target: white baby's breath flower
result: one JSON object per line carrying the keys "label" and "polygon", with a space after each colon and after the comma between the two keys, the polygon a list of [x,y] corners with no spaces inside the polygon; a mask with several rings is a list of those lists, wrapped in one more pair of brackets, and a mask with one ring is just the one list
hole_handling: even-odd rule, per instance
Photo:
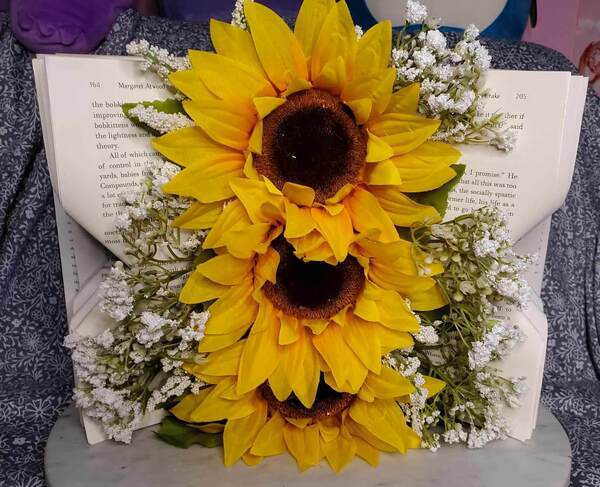
{"label": "white baby's breath flower", "polygon": [[406,21],[413,24],[422,23],[427,19],[427,7],[418,1],[414,0],[408,0],[406,6]]}

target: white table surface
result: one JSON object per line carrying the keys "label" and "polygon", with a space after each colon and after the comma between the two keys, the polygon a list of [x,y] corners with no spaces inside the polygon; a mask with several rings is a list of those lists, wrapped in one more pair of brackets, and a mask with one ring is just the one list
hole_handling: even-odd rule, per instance
{"label": "white table surface", "polygon": [[461,446],[447,446],[434,453],[422,450],[413,450],[405,455],[382,454],[379,468],[373,468],[357,458],[338,476],[324,464],[300,474],[291,458],[286,455],[265,459],[261,465],[248,468],[242,461],[229,469],[222,465],[222,450],[194,446],[186,450],[173,447],[158,440],[153,433],[158,427],[152,427],[136,432],[131,446],[107,442],[88,447],[75,409],[71,406],[60,417],[51,433],[46,450],[46,466],[47,482],[50,487],[98,487],[102,486],[129,487],[186,487],[190,486],[227,487],[302,487],[329,486],[358,487],[366,486],[391,487],[399,486],[422,487],[567,487],[569,483],[571,452],[566,434],[554,416],[545,408],[541,407],[536,431],[532,439],[524,443],[512,439],[490,443],[483,449],[471,450]]}

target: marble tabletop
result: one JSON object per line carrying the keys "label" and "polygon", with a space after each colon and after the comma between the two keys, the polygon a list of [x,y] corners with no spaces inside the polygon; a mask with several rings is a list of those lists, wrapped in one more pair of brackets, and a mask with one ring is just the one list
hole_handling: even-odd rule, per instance
{"label": "marble tabletop", "polygon": [[571,452],[566,434],[554,416],[541,406],[536,430],[532,439],[524,443],[512,439],[493,442],[483,449],[469,450],[462,446],[447,446],[434,453],[422,450],[414,450],[405,455],[383,454],[378,468],[372,468],[357,458],[338,476],[324,464],[300,474],[291,458],[283,456],[269,458],[256,467],[248,467],[241,462],[230,468],[222,467],[222,449],[208,449],[197,446],[185,450],[172,447],[158,440],[153,433],[155,426],[136,432],[131,446],[106,442],[89,447],[80,426],[76,410],[71,406],[60,417],[49,438],[45,456],[47,480],[49,487],[106,487],[165,486],[174,487],[203,486],[218,487],[305,487],[319,485],[325,487],[343,486],[348,487],[376,486],[445,487],[568,487],[571,461]]}

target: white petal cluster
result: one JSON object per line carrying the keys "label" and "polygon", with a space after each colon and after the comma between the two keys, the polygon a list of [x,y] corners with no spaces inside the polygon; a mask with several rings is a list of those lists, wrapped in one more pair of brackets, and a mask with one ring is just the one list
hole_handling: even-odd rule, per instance
{"label": "white petal cluster", "polygon": [[468,354],[469,365],[471,369],[478,369],[488,365],[490,361],[505,357],[518,343],[524,340],[523,334],[518,327],[501,322],[499,322],[492,327],[492,329],[485,333],[481,340],[477,341],[472,344],[472,349]]}
{"label": "white petal cluster", "polygon": [[124,265],[120,262],[116,262],[111,269],[108,276],[102,283],[99,288],[100,302],[100,309],[117,321],[121,321],[130,315],[133,310],[133,304],[134,300],[127,279],[128,275],[124,271]]}
{"label": "white petal cluster", "polygon": [[423,23],[427,18],[427,9],[425,5],[416,0],[408,0],[406,6],[406,12],[405,17],[407,22],[413,24]]}
{"label": "white petal cluster", "polygon": [[[244,0],[236,0],[234,8],[232,12],[232,17],[231,24],[242,29],[247,30],[247,22],[244,11]],[[254,1],[250,0],[248,1]]]}
{"label": "white petal cluster", "polygon": [[161,134],[163,134],[177,130],[182,128],[194,126],[194,122],[188,117],[182,113],[168,113],[162,112],[151,106],[147,107],[140,103],[135,106],[129,111],[129,115],[135,117],[141,122]]}
{"label": "white petal cluster", "polygon": [[138,56],[143,58],[141,69],[145,71],[147,70],[155,72],[164,82],[170,84],[168,77],[172,72],[190,69],[191,65],[187,57],[178,57],[171,54],[166,50],[150,44],[147,40],[141,39],[129,43],[126,47],[127,53],[132,56]]}
{"label": "white petal cluster", "polygon": [[439,337],[434,327],[433,326],[421,325],[419,331],[419,332],[413,335],[414,339],[419,342],[425,344],[434,344],[439,341]]}
{"label": "white petal cluster", "polygon": [[[445,36],[439,29],[440,19],[427,19],[427,8],[418,1],[408,0],[406,10],[407,23],[398,36],[398,43],[391,53],[391,64],[397,70],[397,85],[403,87],[415,82],[420,82],[421,95],[418,108],[420,112],[428,117],[442,120],[439,128],[432,139],[455,143],[483,143],[492,145],[503,151],[511,151],[515,144],[516,133],[505,128],[502,123],[503,114],[486,115],[484,101],[486,93],[483,87],[482,78],[490,68],[491,58],[486,48],[478,41],[479,31],[475,26],[469,25],[465,30],[462,39],[454,47],[449,47]],[[416,32],[408,28],[409,24],[422,24],[422,28]]]}
{"label": "white petal cluster", "polygon": [[126,245],[129,267],[120,262],[114,264],[101,286],[101,309],[115,319],[115,326],[94,337],[81,337],[69,334],[64,343],[71,350],[77,381],[74,398],[88,416],[98,420],[109,437],[118,441],[130,442],[132,431],[139,425],[143,415],[169,400],[188,392],[198,392],[205,384],[189,375],[183,368],[184,363],[202,363],[206,356],[197,352],[199,343],[203,340],[209,313],[196,306],[185,305],[177,301],[178,288],[192,269],[195,260],[202,249],[205,233],[184,231],[175,228],[169,223],[191,205],[188,200],[164,194],[160,188],[180,170],[176,165],[161,161],[147,167],[147,177],[137,193],[127,192],[120,195],[120,209],[122,224],[118,228]]}

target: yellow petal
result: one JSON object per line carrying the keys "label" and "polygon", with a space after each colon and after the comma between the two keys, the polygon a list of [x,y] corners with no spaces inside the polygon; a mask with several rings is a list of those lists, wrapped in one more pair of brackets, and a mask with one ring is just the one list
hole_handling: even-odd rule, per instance
{"label": "yellow petal", "polygon": [[360,457],[372,466],[375,467],[379,465],[379,450],[371,445],[363,439],[358,437],[354,437],[354,441],[356,445],[356,455]]}
{"label": "yellow petal", "polygon": [[162,188],[164,192],[193,198],[203,203],[211,203],[224,200],[234,196],[229,184],[232,179],[242,175],[244,162],[241,154],[237,154],[235,158],[207,164],[203,163],[193,164],[177,174],[168,182]]}
{"label": "yellow petal", "polygon": [[279,235],[281,228],[279,227],[275,229],[268,223],[258,223],[239,230],[233,230],[227,233],[223,238],[223,242],[229,252],[236,257],[243,259],[247,259],[252,257],[257,253],[261,254],[267,251],[268,247],[273,239]]}
{"label": "yellow petal", "polygon": [[337,473],[341,472],[342,469],[352,461],[356,453],[357,447],[355,441],[350,437],[340,434],[334,440],[327,443],[323,443],[322,446],[326,459],[333,470]]}
{"label": "yellow petal", "polygon": [[267,116],[274,110],[278,107],[285,103],[286,100],[284,98],[274,97],[256,97],[253,101],[258,114],[261,119],[263,119]]}
{"label": "yellow petal", "polygon": [[319,361],[315,350],[313,349],[310,336],[310,332],[301,329],[298,334],[298,338],[295,342],[285,346],[283,359],[285,366],[286,376],[293,391],[302,404],[307,408],[311,408],[314,402],[319,384],[320,376]]}
{"label": "yellow petal", "polygon": [[288,345],[297,341],[300,335],[301,327],[302,326],[298,318],[284,314],[280,317],[281,326],[278,343],[281,345]]}
{"label": "yellow petal", "polygon": [[419,83],[412,83],[412,84],[403,88],[393,93],[388,105],[386,109],[386,113],[405,113],[416,114],[419,100],[420,88]]}
{"label": "yellow petal", "polygon": [[250,110],[242,105],[223,100],[204,100],[200,101],[188,100],[184,100],[183,105],[185,110],[198,126],[202,128],[209,136],[217,142],[232,148],[240,150],[245,150],[248,145],[248,140],[256,122],[256,116]]}
{"label": "yellow petal", "polygon": [[298,205],[303,206],[312,206],[315,196],[315,190],[309,187],[299,184],[288,182],[286,182],[282,189],[283,194],[292,202]]}
{"label": "yellow petal", "polygon": [[318,208],[311,208],[311,215],[315,222],[320,233],[329,244],[335,257],[339,262],[344,261],[347,255],[349,247],[354,238],[352,221],[348,213],[344,210],[335,216],[328,214],[325,210]]}
{"label": "yellow petal", "polygon": [[217,335],[228,334],[243,327],[247,328],[251,325],[257,314],[258,305],[252,297],[253,288],[251,276],[248,276],[245,283],[238,286],[233,286],[214,303],[209,308],[210,316],[206,324],[206,334]]}
{"label": "yellow petal", "polygon": [[412,308],[419,311],[426,311],[438,309],[448,304],[448,299],[438,285],[437,285],[427,290],[419,292],[408,293]]}
{"label": "yellow petal", "polygon": [[264,203],[268,202],[281,209],[281,213],[283,213],[283,202],[282,198],[270,193],[264,183],[260,181],[238,178],[230,182],[230,186],[235,194],[243,204],[251,220],[256,223],[272,222],[271,214],[264,211]]}
{"label": "yellow petal", "polygon": [[268,378],[278,365],[280,359],[279,352],[278,337],[280,329],[279,321],[276,317],[274,312],[268,307],[264,305],[260,308],[256,321],[247,339],[241,359],[237,387],[238,393],[242,394],[256,388]]}
{"label": "yellow petal", "polygon": [[254,271],[255,279],[259,282],[255,283],[255,287],[261,287],[267,281],[274,283],[276,283],[276,274],[280,259],[279,253],[271,247],[269,247],[266,252],[258,257]]}
{"label": "yellow petal", "polygon": [[261,96],[274,96],[276,93],[271,83],[253,69],[234,59],[210,52],[194,50],[190,50],[189,55],[192,66],[208,89],[220,98],[238,103],[251,104],[254,97]]}
{"label": "yellow petal", "polygon": [[395,155],[401,155],[411,151],[426,141],[438,128],[440,124],[440,120],[429,119],[423,116],[403,113],[385,113],[368,124],[368,128],[376,135],[382,138],[386,143],[392,147]]}
{"label": "yellow petal", "polygon": [[152,143],[153,147],[164,156],[170,160],[181,166],[187,167],[199,163],[210,164],[215,162],[240,159],[240,152],[218,143],[208,136],[203,130],[198,127],[186,127],[163,135],[153,140]]}
{"label": "yellow petal", "polygon": [[280,401],[285,401],[289,397],[292,392],[292,388],[287,379],[286,372],[286,368],[284,363],[281,360],[279,364],[275,370],[270,376],[268,380],[269,386],[276,398]]}
{"label": "yellow petal", "polygon": [[347,313],[347,318],[348,322],[341,329],[341,333],[345,341],[365,366],[376,374],[380,372],[381,368],[381,343],[375,327],[371,324],[355,316],[351,313]]}
{"label": "yellow petal", "polygon": [[283,96],[288,97],[293,94],[302,91],[312,88],[312,84],[308,81],[304,79],[298,78],[292,78],[288,85],[286,90],[282,94]]}
{"label": "yellow petal", "polygon": [[291,239],[290,242],[295,249],[294,254],[297,257],[305,261],[328,261],[332,259],[336,262],[330,262],[333,264],[338,263],[333,254],[330,244],[325,241],[323,236],[316,230],[303,237]]}
{"label": "yellow petal", "polygon": [[373,104],[371,99],[367,98],[358,99],[349,101],[346,101],[346,105],[351,109],[355,118],[357,124],[361,125],[365,123],[369,120]]}
{"label": "yellow petal", "polygon": [[187,97],[193,100],[218,99],[204,84],[200,79],[197,72],[191,69],[187,70],[175,71],[169,75],[169,79],[173,86],[183,93]]}
{"label": "yellow petal", "polygon": [[[327,64],[333,62],[337,62],[336,59],[341,58],[346,69],[351,70],[354,63],[354,59],[356,50],[356,35],[353,21],[345,1],[339,1],[334,7],[329,10],[313,48],[311,60],[311,76],[313,80],[317,79]],[[340,85],[339,92],[343,88]]]}
{"label": "yellow petal", "polygon": [[255,125],[250,136],[248,143],[248,148],[251,153],[262,154],[263,125],[263,120],[258,120]]}
{"label": "yellow petal", "polygon": [[257,53],[263,67],[273,84],[281,91],[285,90],[291,77],[308,79],[308,75],[305,56],[298,41],[285,22],[274,12],[261,4],[253,2],[245,2],[244,7],[246,17]]}
{"label": "yellow petal", "polygon": [[428,392],[428,397],[431,397],[435,395],[445,388],[446,383],[441,380],[428,376],[424,376],[425,382],[423,386]]}
{"label": "yellow petal", "polygon": [[346,343],[343,338],[339,324],[330,323],[324,331],[319,335],[312,337],[313,344],[329,367],[334,378],[339,387],[347,381],[350,382],[353,389],[358,389],[363,382],[367,374],[367,370],[352,350]]}
{"label": "yellow petal", "polygon": [[215,335],[205,335],[199,345],[198,351],[200,352],[207,353],[222,350],[236,343],[247,331],[247,326],[244,325],[230,333]]}
{"label": "yellow petal", "polygon": [[342,94],[341,93],[348,80],[348,71],[345,60],[342,56],[338,56],[325,64],[325,65],[317,77],[313,81],[314,86],[328,91],[336,95]]}
{"label": "yellow petal", "polygon": [[228,287],[216,283],[206,278],[201,272],[196,269],[190,276],[186,282],[179,295],[179,299],[182,303],[189,304],[193,304],[200,303],[215,299],[219,297],[227,291]]}
{"label": "yellow petal", "polygon": [[262,457],[253,455],[252,454],[247,452],[242,457],[242,459],[246,465],[251,466],[255,466],[261,463],[263,459]]}
{"label": "yellow petal", "polygon": [[266,78],[266,74],[263,69],[255,49],[250,33],[245,30],[231,24],[212,19],[210,19],[210,27],[211,39],[217,53],[226,57],[237,60],[262,75]]}
{"label": "yellow petal", "polygon": [[270,456],[280,454],[286,451],[286,447],[283,432],[285,421],[279,412],[276,412],[261,429],[251,449],[251,453],[258,456]]}
{"label": "yellow petal", "polygon": [[285,202],[286,222],[286,227],[283,235],[288,239],[302,237],[307,235],[317,227],[311,215],[310,208],[299,208],[297,205],[286,200]]}
{"label": "yellow petal", "polygon": [[294,33],[300,44],[306,57],[309,58],[312,54],[315,43],[323,25],[323,22],[329,12],[335,4],[335,0],[304,0],[299,10],[294,29]]}
{"label": "yellow petal", "polygon": [[188,422],[209,422],[230,419],[243,418],[256,411],[259,401],[255,399],[255,393],[253,392],[244,396],[238,400],[223,399],[220,394],[226,389],[232,385],[233,379],[227,378],[214,387],[209,388],[197,395],[189,394],[170,411],[178,418]]}
{"label": "yellow petal", "polygon": [[372,76],[388,67],[391,49],[392,33],[392,26],[390,20],[385,20],[370,28],[361,38],[358,42],[354,75],[355,77]]}
{"label": "yellow petal", "polygon": [[[369,374],[365,380],[365,384],[373,393],[376,398],[381,399],[395,399],[414,392],[415,388],[409,380],[389,367],[382,367],[380,374]],[[360,391],[358,396],[363,399]]]}
{"label": "yellow petal", "polygon": [[321,456],[321,451],[319,437],[319,431],[318,424],[311,425],[303,429],[298,428],[286,422],[283,432],[286,446],[291,455],[295,458],[299,468],[302,471],[319,464]]}
{"label": "yellow petal", "polygon": [[203,364],[193,366],[192,370],[202,374],[220,377],[231,376],[236,376],[239,366],[240,358],[244,343],[243,341],[237,343],[234,345],[223,350],[211,353],[207,358],[207,361]]}
{"label": "yellow petal", "polygon": [[209,228],[213,226],[217,220],[223,209],[223,204],[219,201],[211,203],[204,204],[206,203],[195,202],[183,213],[173,220],[172,225],[179,228],[197,230]]}
{"label": "yellow petal", "polygon": [[367,130],[368,137],[367,144],[367,151],[366,162],[375,162],[387,160],[393,156],[393,151],[391,147],[385,142],[380,138],[376,136]]}
{"label": "yellow petal", "polygon": [[402,180],[397,169],[397,168],[391,160],[387,160],[373,164],[369,164],[365,169],[364,180],[366,184],[373,185],[390,185],[397,186],[401,184]]}
{"label": "yellow petal", "polygon": [[377,200],[381,208],[386,211],[394,224],[399,226],[408,227],[416,224],[429,223],[435,223],[441,220],[440,215],[434,207],[420,204],[413,201],[396,187],[373,186],[368,189]]}
{"label": "yellow petal", "polygon": [[222,254],[214,257],[202,263],[196,268],[196,272],[200,273],[212,281],[224,285],[231,285],[240,284],[248,275],[254,264],[253,259],[239,259],[228,254]]}
{"label": "yellow petal", "polygon": [[359,400],[355,400],[351,406],[349,412],[352,419],[366,428],[369,432],[382,441],[392,446],[398,451],[404,453],[410,445],[410,436],[402,412],[394,400],[377,400],[370,403]]}
{"label": "yellow petal", "polygon": [[374,231],[377,233],[376,240],[383,242],[391,242],[400,239],[391,219],[381,206],[376,198],[369,192],[361,188],[356,188],[352,194],[346,198],[343,202],[353,222],[354,229],[359,232],[369,232]]}
{"label": "yellow petal", "polygon": [[398,170],[402,180],[401,190],[407,192],[422,192],[431,190],[439,187],[447,182],[456,176],[455,171],[449,166],[460,159],[461,153],[451,145],[433,141],[428,141],[423,144],[412,151],[404,155],[395,157],[392,159]]}
{"label": "yellow petal", "polygon": [[260,431],[266,423],[267,415],[267,403],[260,400],[257,404],[257,410],[251,414],[243,418],[228,420],[225,426],[223,434],[224,456],[224,466],[231,466],[241,458],[243,454],[249,451]]}
{"label": "yellow petal", "polygon": [[[256,180],[260,178],[259,177],[258,173],[254,167],[253,164],[253,159],[252,154],[253,153],[249,152],[248,153],[244,167],[244,174],[247,178]],[[262,142],[261,144],[261,149],[262,147]]]}
{"label": "yellow petal", "polygon": [[370,114],[370,118],[381,114],[387,106],[391,98],[393,86],[396,76],[396,71],[392,68],[387,68],[373,75],[368,75],[361,77],[356,77],[345,86],[341,94],[341,98],[346,102],[354,100],[367,98],[372,101],[372,110]]}
{"label": "yellow petal", "polygon": [[203,248],[208,249],[217,248],[223,245],[223,238],[230,232],[241,228],[246,229],[251,223],[246,211],[240,201],[234,200],[226,206],[215,224],[206,237],[203,244]]}

